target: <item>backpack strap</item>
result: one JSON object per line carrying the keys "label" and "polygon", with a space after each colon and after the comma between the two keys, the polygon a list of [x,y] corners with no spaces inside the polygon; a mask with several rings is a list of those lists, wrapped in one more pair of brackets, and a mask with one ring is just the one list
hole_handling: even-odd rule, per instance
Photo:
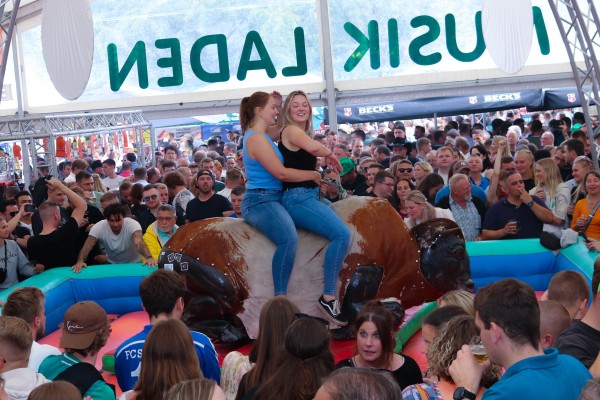
{"label": "backpack strap", "polygon": [[[100,372],[92,365],[86,362],[79,362],[69,367],[54,378],[54,380],[62,380],[73,384],[80,391],[82,398],[92,385],[97,381],[105,382]],[[107,384],[115,393],[115,386],[107,383]]]}

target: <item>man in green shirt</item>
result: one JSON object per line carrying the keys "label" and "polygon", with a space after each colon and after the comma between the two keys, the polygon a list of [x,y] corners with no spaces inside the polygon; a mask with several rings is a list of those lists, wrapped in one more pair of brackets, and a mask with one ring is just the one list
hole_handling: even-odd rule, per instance
{"label": "man in green shirt", "polygon": [[51,380],[65,380],[75,385],[81,391],[83,399],[88,396],[95,400],[115,400],[115,394],[114,389],[104,381],[99,371],[95,370],[95,365],[99,351],[106,343],[110,334],[110,322],[104,310],[93,301],[85,301],[74,304],[65,312],[60,347],[65,349],[64,354],[49,356],[43,361],[38,371]]}

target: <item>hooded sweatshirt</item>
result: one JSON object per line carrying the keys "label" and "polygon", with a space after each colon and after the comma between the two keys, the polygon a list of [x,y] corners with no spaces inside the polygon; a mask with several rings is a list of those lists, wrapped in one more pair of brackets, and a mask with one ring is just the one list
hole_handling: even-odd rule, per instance
{"label": "hooded sweatshirt", "polygon": [[41,374],[34,371],[28,368],[18,368],[0,374],[0,376],[5,380],[5,384],[4,388],[10,400],[26,400],[33,389],[42,384],[51,382]]}

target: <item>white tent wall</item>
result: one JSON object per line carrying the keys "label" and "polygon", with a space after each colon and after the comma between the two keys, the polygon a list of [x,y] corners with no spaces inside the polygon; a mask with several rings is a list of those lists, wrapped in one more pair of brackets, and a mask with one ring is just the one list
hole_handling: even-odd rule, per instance
{"label": "white tent wall", "polygon": [[[575,86],[563,43],[548,5],[545,0],[533,0],[532,5],[542,14],[550,51],[543,55],[538,34],[534,32],[531,52],[524,68],[514,75],[505,74],[496,67],[487,50],[471,61],[456,60],[456,50],[466,54],[477,48],[476,17],[481,8],[482,0],[434,0],[427,2],[374,2],[370,0],[343,1],[307,0],[302,1],[256,0],[249,4],[240,0],[231,0],[224,7],[222,1],[144,0],[105,0],[91,2],[96,43],[90,83],[79,100],[68,101],[61,97],[52,84],[42,58],[40,32],[41,16],[38,11],[20,19],[16,31],[19,51],[15,53],[23,73],[22,109],[32,114],[38,114],[135,108],[142,110],[148,119],[238,111],[240,98],[256,90],[280,90],[283,94],[299,87],[310,94],[316,106],[326,103],[325,60],[329,55],[324,53],[321,21],[323,1],[328,5],[332,47],[331,58],[335,83],[328,82],[338,104],[540,88]],[[197,78],[190,61],[194,41],[208,36],[226,41],[227,72],[229,79],[221,82],[205,82]],[[145,44],[148,78],[148,87],[141,87],[136,64],[117,90],[111,89],[108,53],[112,43],[118,57],[116,67],[122,71],[126,60],[140,40]],[[173,42],[164,41],[176,37],[180,46],[182,83],[174,86],[159,86],[159,78],[169,78],[173,70],[157,66],[159,58],[170,58]],[[263,44],[273,64],[275,76],[269,77],[265,70],[249,70],[246,76],[238,76],[245,43],[252,49],[246,61],[266,60],[256,51],[258,37]],[[216,46],[207,45],[202,53],[202,66],[209,74],[220,70]],[[0,115],[11,115],[18,111],[18,104],[4,101],[0,102]],[[369,46],[356,53],[361,35],[367,37]],[[437,62],[424,65],[422,56],[440,55]],[[14,71],[8,70],[5,83],[15,82]],[[352,68],[347,67],[352,59],[359,60]],[[307,64],[304,72],[300,66],[304,59]],[[430,36],[434,29],[439,29],[439,34]]]}

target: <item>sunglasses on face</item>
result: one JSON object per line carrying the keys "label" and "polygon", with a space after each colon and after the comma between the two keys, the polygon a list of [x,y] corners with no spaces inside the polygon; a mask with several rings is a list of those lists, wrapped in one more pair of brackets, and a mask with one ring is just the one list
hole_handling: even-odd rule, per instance
{"label": "sunglasses on face", "polygon": [[400,168],[399,167],[398,172],[403,173],[409,173],[413,171],[413,168]]}
{"label": "sunglasses on face", "polygon": [[156,200],[158,197],[158,195],[154,194],[143,198],[143,202],[147,202],[151,200],[152,198],[152,200]]}

